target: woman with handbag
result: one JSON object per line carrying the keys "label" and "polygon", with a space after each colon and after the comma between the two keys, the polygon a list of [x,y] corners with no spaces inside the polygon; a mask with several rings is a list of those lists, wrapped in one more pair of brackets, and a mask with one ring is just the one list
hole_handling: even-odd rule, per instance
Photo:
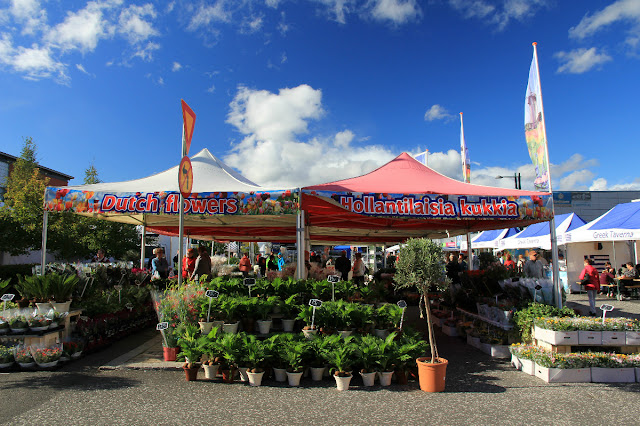
{"label": "woman with handbag", "polygon": [[596,316],[596,307],[595,303],[596,295],[600,288],[599,275],[596,269],[593,265],[593,261],[589,258],[584,258],[584,268],[579,277],[580,281],[580,285],[584,286],[588,296],[590,309],[590,316]]}

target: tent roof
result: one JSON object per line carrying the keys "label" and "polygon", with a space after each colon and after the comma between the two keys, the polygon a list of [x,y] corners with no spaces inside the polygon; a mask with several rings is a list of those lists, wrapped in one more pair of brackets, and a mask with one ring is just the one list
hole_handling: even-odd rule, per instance
{"label": "tent roof", "polygon": [[477,196],[538,196],[547,194],[538,192],[476,185],[463,182],[445,176],[412,158],[408,153],[404,152],[388,163],[369,173],[361,176],[303,188],[305,190],[344,192],[379,193],[422,194],[451,194]]}
{"label": "tent roof", "polygon": [[636,240],[640,239],[640,202],[631,202],[617,205],[599,217],[588,223],[580,227],[569,230],[562,236],[560,243],[582,242],[595,241],[615,241]]}
{"label": "tent roof", "polygon": [[[549,222],[541,222],[529,226],[517,234],[509,238],[506,238],[500,241],[499,246],[501,249],[518,248],[540,248],[549,250],[551,246]],[[574,213],[568,213],[555,216],[556,230],[556,234],[559,235],[576,228],[580,227],[586,223],[582,218]]]}
{"label": "tent roof", "polygon": [[[225,164],[213,155],[205,148],[191,158],[194,179],[192,192],[234,191],[241,192],[260,191],[264,189],[241,175]],[[139,179],[126,181],[64,187],[73,190],[82,190],[98,192],[138,192],[145,193],[179,191],[178,180],[178,165],[169,169],[150,176]]]}

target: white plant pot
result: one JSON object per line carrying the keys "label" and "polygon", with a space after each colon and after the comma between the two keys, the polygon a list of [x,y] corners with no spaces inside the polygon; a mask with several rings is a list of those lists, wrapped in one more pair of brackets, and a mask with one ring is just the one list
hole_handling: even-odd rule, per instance
{"label": "white plant pot", "polygon": [[223,326],[223,331],[226,333],[233,333],[233,334],[237,333],[239,325],[239,321],[235,322],[237,323],[224,323]]}
{"label": "white plant pot", "polygon": [[36,364],[35,362],[23,363],[18,362],[18,365],[22,368],[29,369],[27,368],[32,368],[36,366]]}
{"label": "white plant pot", "polygon": [[526,373],[530,375],[535,375],[535,367],[536,365],[534,361],[526,359],[520,359],[522,366],[521,370]]}
{"label": "white plant pot", "polygon": [[338,331],[338,335],[339,334],[341,338],[345,338],[349,336],[353,333],[353,330],[340,330],[342,331]]}
{"label": "white plant pot", "polygon": [[299,386],[303,373],[304,372],[297,372],[299,373],[293,372],[289,372],[287,371],[286,373],[289,386]]}
{"label": "white plant pot", "polygon": [[310,367],[312,381],[321,381],[323,378],[325,370],[325,369],[324,365],[323,367]]}
{"label": "white plant pot", "polygon": [[515,355],[512,354],[511,357],[511,363],[517,370],[521,370],[522,368],[522,363],[520,359]]}
{"label": "white plant pot", "polygon": [[213,326],[213,322],[200,321],[198,323],[200,327],[201,334],[205,335],[209,333],[211,330]]}
{"label": "white plant pot", "polygon": [[338,392],[339,391],[349,390],[350,382],[353,376],[351,375],[344,377],[339,377],[334,375],[334,378],[336,382]]}
{"label": "white plant pot", "polygon": [[491,349],[490,353],[493,358],[501,358],[508,359],[511,355],[509,350],[509,346],[505,345],[491,345]]}
{"label": "white plant pot", "polygon": [[51,302],[51,306],[54,310],[55,311],[59,313],[69,312],[71,303],[71,300],[64,302]]}
{"label": "white plant pot", "polygon": [[58,364],[58,360],[53,361],[44,363],[37,363],[38,367],[41,368],[50,368],[54,367]]}
{"label": "white plant pot", "polygon": [[204,372],[206,380],[207,379],[215,379],[217,375],[219,366],[219,364],[208,365],[204,364],[203,365]]}
{"label": "white plant pot", "polygon": [[37,307],[38,314],[46,314],[48,313],[50,309],[52,309],[51,303],[47,302],[37,302],[36,305],[36,309]]}
{"label": "white plant pot", "polygon": [[257,320],[259,332],[261,334],[268,334],[270,331],[272,324],[272,320]]}
{"label": "white plant pot", "polygon": [[640,331],[626,331],[626,345],[631,346],[635,346],[640,345]]}
{"label": "white plant pot", "polygon": [[249,384],[252,386],[261,386],[261,383],[264,375],[264,371],[262,372],[256,373],[248,372],[246,373],[248,377]]}
{"label": "white plant pot", "polygon": [[591,374],[592,382],[597,383],[628,383],[636,381],[635,374],[635,370],[633,367],[627,368],[611,368],[591,367]]}
{"label": "white plant pot", "polygon": [[364,387],[365,386],[374,386],[375,382],[375,379],[377,374],[375,372],[367,373],[361,373],[363,372],[359,373],[362,378]]}
{"label": "white plant pot", "polygon": [[393,371],[388,371],[390,372],[378,372],[381,387],[382,386],[388,386],[391,384],[392,374],[393,376]]}
{"label": "white plant pot", "polygon": [[454,327],[449,326],[445,325],[442,325],[442,329],[443,333],[449,336],[454,337],[458,336],[457,329]]}
{"label": "white plant pot", "polygon": [[293,332],[296,320],[294,319],[283,319],[282,322],[283,332]]}
{"label": "white plant pot", "polygon": [[581,345],[602,345],[602,331],[592,331],[578,330],[578,343]]}
{"label": "white plant pot", "polygon": [[543,380],[548,383],[587,383],[591,382],[591,369],[589,368],[570,369],[548,368],[540,366],[536,364],[535,371],[535,376]]}
{"label": "white plant pot", "polygon": [[307,340],[312,340],[316,337],[317,333],[317,329],[312,329],[304,330],[304,329],[302,330],[304,335]]}
{"label": "white plant pot", "polygon": [[237,370],[240,376],[240,380],[244,382],[248,381],[248,377],[247,372],[248,368],[246,367],[238,367],[238,369]]}
{"label": "white plant pot", "polygon": [[273,368],[274,376],[275,380],[278,382],[283,382],[287,381],[287,374],[286,369],[280,368]]}
{"label": "white plant pot", "polygon": [[625,331],[602,331],[602,345],[618,346],[622,346],[626,345],[626,335]]}

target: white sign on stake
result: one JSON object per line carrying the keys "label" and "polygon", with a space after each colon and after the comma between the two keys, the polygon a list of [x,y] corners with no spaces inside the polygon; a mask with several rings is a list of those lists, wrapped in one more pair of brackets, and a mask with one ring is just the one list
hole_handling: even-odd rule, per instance
{"label": "white sign on stake", "polygon": [[3,294],[1,298],[2,301],[12,301],[15,296],[15,294],[10,294],[6,293],[8,294]]}
{"label": "white sign on stake", "polygon": [[407,304],[405,300],[399,300],[396,305],[402,309],[402,313],[399,329],[402,330],[404,315]]}
{"label": "white sign on stake", "polygon": [[339,275],[330,275],[327,277],[327,281],[332,284],[332,301],[335,301],[335,283],[339,282],[341,278]]}
{"label": "white sign on stake", "polygon": [[311,305],[313,310],[312,313],[312,320],[311,327],[313,330],[314,326],[315,314],[316,308],[318,308],[322,306],[322,301],[318,299],[310,299],[309,303],[310,307]]}
{"label": "white sign on stake", "polygon": [[119,298],[119,303],[121,303],[121,291],[123,287],[124,286],[117,284],[119,285],[114,285],[114,290],[115,288],[118,292]]}
{"label": "white sign on stake", "polygon": [[214,290],[206,290],[205,295],[206,297],[213,298],[218,298],[219,294],[220,293]]}
{"label": "white sign on stake", "polygon": [[168,322],[160,322],[162,323],[158,323],[156,327],[156,330],[160,331],[168,329]]}
{"label": "white sign on stake", "polygon": [[613,310],[615,308],[611,305],[604,304],[600,306],[600,310],[601,309],[603,313],[602,320],[602,324],[604,324],[606,315],[606,313]]}
{"label": "white sign on stake", "polygon": [[251,287],[255,285],[255,278],[245,278],[244,281],[244,285],[248,287],[249,295],[250,298],[251,296]]}

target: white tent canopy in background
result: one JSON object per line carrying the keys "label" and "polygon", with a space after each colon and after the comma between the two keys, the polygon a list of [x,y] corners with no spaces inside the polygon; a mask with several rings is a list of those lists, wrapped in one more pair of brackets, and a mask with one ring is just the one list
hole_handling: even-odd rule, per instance
{"label": "white tent canopy in background", "polygon": [[[508,228],[506,229],[484,231],[473,238],[471,242],[472,249],[493,248],[498,249],[500,240],[516,235],[519,232],[517,228]],[[467,250],[467,241],[461,241],[460,246],[460,250]]]}
{"label": "white tent canopy in background", "polygon": [[617,205],[599,217],[588,223],[582,226],[567,232],[563,235],[558,237],[558,244],[563,244],[579,242],[618,241],[640,240],[640,202],[632,202]]}
{"label": "white tent canopy in background", "polygon": [[[551,249],[550,227],[548,222],[544,222],[531,225],[512,237],[506,238],[499,241],[499,249],[512,249],[539,248],[547,250]],[[555,216],[556,230],[556,234],[560,235],[586,224],[584,220],[574,213],[568,213]]]}

